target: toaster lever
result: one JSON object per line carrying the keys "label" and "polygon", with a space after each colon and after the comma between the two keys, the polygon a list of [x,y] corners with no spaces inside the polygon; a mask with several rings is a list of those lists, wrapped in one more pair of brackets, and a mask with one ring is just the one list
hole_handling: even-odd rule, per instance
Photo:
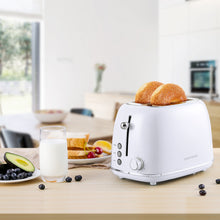
{"label": "toaster lever", "polygon": [[128,129],[130,124],[131,123],[126,122],[122,122],[120,125],[121,128],[124,129]]}

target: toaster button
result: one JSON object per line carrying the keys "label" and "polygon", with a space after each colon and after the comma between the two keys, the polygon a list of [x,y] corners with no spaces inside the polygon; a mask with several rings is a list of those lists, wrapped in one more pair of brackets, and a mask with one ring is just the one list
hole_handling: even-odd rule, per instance
{"label": "toaster button", "polygon": [[122,122],[120,125],[121,129],[128,129],[129,125],[129,123],[127,122]]}
{"label": "toaster button", "polygon": [[117,144],[118,149],[121,149],[122,148],[122,144],[120,143]]}
{"label": "toaster button", "polygon": [[139,158],[135,158],[131,160],[130,165],[131,169],[134,170],[141,170],[143,167],[143,160]]}
{"label": "toaster button", "polygon": [[118,165],[121,165],[122,162],[121,159],[118,159],[117,162]]}
{"label": "toaster button", "polygon": [[118,157],[121,157],[122,155],[121,151],[118,151],[117,154]]}

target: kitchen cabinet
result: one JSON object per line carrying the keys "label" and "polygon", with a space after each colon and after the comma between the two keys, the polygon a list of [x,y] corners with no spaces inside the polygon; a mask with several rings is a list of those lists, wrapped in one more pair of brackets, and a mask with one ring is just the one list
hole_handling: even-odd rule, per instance
{"label": "kitchen cabinet", "polygon": [[201,1],[195,1],[189,2],[189,20],[190,20],[189,24],[189,28],[190,32],[192,32],[207,29],[213,29],[218,27],[217,17],[219,13],[218,12],[218,1],[220,0],[203,0]]}
{"label": "kitchen cabinet", "polygon": [[161,36],[159,42],[159,49],[160,47],[159,54],[159,77],[160,81],[165,82],[172,82],[173,66],[173,38],[164,36]]}
{"label": "kitchen cabinet", "polygon": [[178,84],[183,87],[187,94],[188,92],[189,94],[189,65],[188,52],[189,54],[188,47],[188,36],[184,34],[180,34],[182,35],[175,35],[171,37],[169,36],[161,36],[160,39],[159,63],[159,80],[163,82],[172,82]]}
{"label": "kitchen cabinet", "polygon": [[186,4],[179,4],[160,10],[159,17],[159,31],[160,35],[178,34],[185,33],[188,31],[188,18],[189,20],[188,11],[188,5]]}
{"label": "kitchen cabinet", "polygon": [[191,33],[189,36],[189,60],[207,60],[216,59],[218,56],[219,51],[217,50],[218,38],[218,31],[216,30],[210,30],[208,31],[204,31]]}
{"label": "kitchen cabinet", "polygon": [[173,59],[172,63],[173,67],[173,72],[172,76],[173,82],[179,85],[183,88],[184,88],[185,92],[188,94],[190,90],[190,80],[189,65],[188,52],[189,54],[188,41],[188,35],[184,34],[182,35],[178,35],[174,37],[173,38]]}

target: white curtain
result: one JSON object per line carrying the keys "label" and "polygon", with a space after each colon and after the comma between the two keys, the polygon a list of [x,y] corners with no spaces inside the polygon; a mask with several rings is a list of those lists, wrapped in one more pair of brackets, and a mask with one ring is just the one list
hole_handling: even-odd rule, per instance
{"label": "white curtain", "polygon": [[0,16],[9,17],[15,17],[27,19],[36,20],[41,20],[43,16],[43,0],[0,0]]}

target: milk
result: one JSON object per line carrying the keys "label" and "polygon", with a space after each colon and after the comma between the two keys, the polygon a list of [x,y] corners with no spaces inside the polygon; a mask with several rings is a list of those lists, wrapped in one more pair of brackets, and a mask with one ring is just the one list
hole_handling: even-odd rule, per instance
{"label": "milk", "polygon": [[68,142],[64,139],[45,139],[40,142],[40,149],[39,153],[40,159],[40,168],[41,176],[47,180],[52,182],[54,177],[55,181],[59,177],[64,179],[67,173],[68,167],[67,143]]}

